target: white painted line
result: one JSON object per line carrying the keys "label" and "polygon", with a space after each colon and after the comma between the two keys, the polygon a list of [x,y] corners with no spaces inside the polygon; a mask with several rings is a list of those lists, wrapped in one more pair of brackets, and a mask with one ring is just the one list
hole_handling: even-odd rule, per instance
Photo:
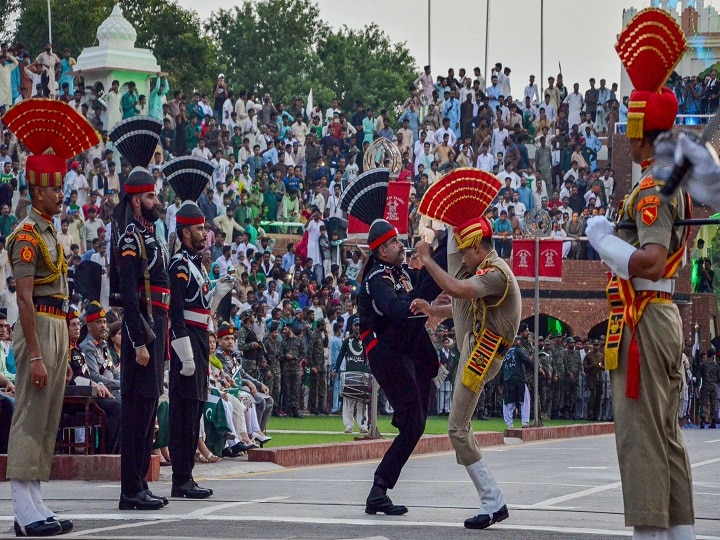
{"label": "white painted line", "polygon": [[715,443],[720,442],[720,439],[717,439],[713,440],[703,441],[706,443]]}
{"label": "white painted line", "polygon": [[[139,522],[97,528],[84,530],[76,530],[69,534],[68,537],[79,537],[108,531],[126,529],[146,526],[148,523],[144,522]],[[169,523],[181,521],[180,519],[158,519],[156,523]]]}
{"label": "white painted line", "polygon": [[289,498],[288,496],[276,496],[267,498],[251,500],[250,501],[232,502],[220,504],[204,507],[189,513],[188,517],[197,518],[201,516],[205,516],[214,512],[231,508],[253,504],[269,502],[274,501],[285,500]]}
{"label": "white painted line", "polygon": [[569,466],[568,469],[585,470],[605,470],[609,468],[608,466]]}
{"label": "white painted line", "polygon": [[720,462],[720,458],[716,458],[714,459],[708,460],[701,462],[696,463],[691,465],[691,468],[696,468]]}
{"label": "white painted line", "polygon": [[553,498],[538,502],[534,506],[551,506],[580,498],[615,489],[622,487],[620,481],[612,483],[598,486],[577,492]]}

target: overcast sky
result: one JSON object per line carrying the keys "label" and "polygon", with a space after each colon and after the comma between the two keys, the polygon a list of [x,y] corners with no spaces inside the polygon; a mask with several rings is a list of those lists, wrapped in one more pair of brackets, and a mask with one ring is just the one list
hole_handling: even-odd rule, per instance
{"label": "overcast sky", "polygon": [[[612,82],[620,82],[620,65],[613,47],[622,26],[622,11],[630,7],[643,8],[651,5],[651,0],[544,0],[544,81],[550,75],[557,75],[561,63],[566,86],[578,81],[582,90],[588,87],[588,78],[606,79],[609,87]],[[541,71],[540,56],[540,0],[490,0],[490,16],[488,66],[500,62],[512,68],[511,78],[513,94],[521,93],[531,72],[539,80]],[[431,0],[431,62],[433,75],[445,74],[448,67],[471,69],[479,65],[484,75],[486,6],[485,0]],[[428,17],[427,0],[316,0],[320,8],[321,17],[335,27],[360,28],[375,21],[394,41],[405,41],[420,67],[427,62],[428,51],[427,32]],[[233,0],[178,0],[183,7],[195,9],[202,18],[209,17],[212,11],[240,3]],[[706,1],[706,5],[720,6],[720,0]]]}

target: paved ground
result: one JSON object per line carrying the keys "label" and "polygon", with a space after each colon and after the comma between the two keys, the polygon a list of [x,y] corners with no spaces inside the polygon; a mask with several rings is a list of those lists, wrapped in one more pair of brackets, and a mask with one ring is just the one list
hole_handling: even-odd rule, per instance
{"label": "paved ground", "polygon": [[[195,477],[216,492],[214,497],[205,501],[173,500],[162,512],[121,512],[117,510],[118,485],[83,482],[53,482],[43,487],[50,506],[75,520],[76,528],[72,536],[87,538],[217,538],[278,539],[283,538],[370,539],[474,538],[480,535],[492,539],[604,539],[630,536],[630,530],[624,527],[618,469],[613,435],[491,447],[484,452],[504,491],[511,509],[510,519],[483,532],[462,529],[462,521],[474,513],[476,493],[463,468],[457,465],[451,453],[420,456],[412,458],[392,496],[395,502],[408,505],[411,511],[403,517],[367,516],[362,509],[376,462],[286,469],[270,464],[256,464],[227,459],[217,465],[199,465]],[[720,540],[720,431],[685,430],[693,468],[698,538]],[[12,532],[12,512],[8,483],[0,484],[0,535]],[[163,467],[163,481],[150,487],[157,493],[169,494],[168,471]]]}

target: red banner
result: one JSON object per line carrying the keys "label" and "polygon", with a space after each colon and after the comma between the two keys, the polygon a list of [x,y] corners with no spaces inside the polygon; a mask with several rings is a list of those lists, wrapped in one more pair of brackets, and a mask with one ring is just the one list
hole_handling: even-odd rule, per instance
{"label": "red banner", "polygon": [[[407,239],[408,227],[409,205],[409,198],[411,186],[411,182],[390,181],[388,187],[384,218],[393,225],[397,229],[401,239]],[[351,215],[348,218],[348,238],[353,239],[366,239],[369,231],[369,226]]]}
{"label": "red banner", "polygon": [[[539,245],[539,274],[538,279],[542,281],[562,281],[562,241],[553,239],[541,239]],[[533,281],[535,277],[535,239],[515,239],[513,243],[513,272],[518,280]]]}

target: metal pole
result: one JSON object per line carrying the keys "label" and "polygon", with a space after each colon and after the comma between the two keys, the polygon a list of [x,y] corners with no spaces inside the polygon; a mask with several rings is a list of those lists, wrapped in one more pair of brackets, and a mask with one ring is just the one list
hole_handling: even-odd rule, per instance
{"label": "metal pole", "polygon": [[533,405],[534,409],[534,427],[542,427],[542,421],[539,412],[539,356],[538,352],[539,344],[539,324],[540,306],[539,283],[539,261],[540,251],[539,247],[540,243],[539,230],[535,235],[535,278],[534,301],[534,393]]}
{"label": "metal pole", "polygon": [[428,65],[431,65],[431,0],[428,0],[427,32],[428,51],[427,62]]}
{"label": "metal pole", "polygon": [[49,34],[48,42],[52,44],[52,29],[51,8],[51,0],[47,0],[48,18],[48,36]]}
{"label": "metal pole", "polygon": [[377,438],[381,437],[377,424],[378,410],[377,401],[378,403],[378,395],[379,387],[375,377],[371,375],[371,403],[370,418],[371,426],[367,437]]}
{"label": "metal pole", "polygon": [[544,0],[541,0],[540,5],[540,86],[540,91],[539,95],[540,103],[544,103],[544,86],[543,88],[544,80]]}
{"label": "metal pole", "polygon": [[[490,10],[490,0],[486,0],[486,20],[485,31],[486,35],[485,40],[485,48],[484,71],[485,83],[486,87],[490,81],[488,70],[488,60],[489,38],[489,32]],[[486,88],[483,88],[482,91],[485,92]]]}

